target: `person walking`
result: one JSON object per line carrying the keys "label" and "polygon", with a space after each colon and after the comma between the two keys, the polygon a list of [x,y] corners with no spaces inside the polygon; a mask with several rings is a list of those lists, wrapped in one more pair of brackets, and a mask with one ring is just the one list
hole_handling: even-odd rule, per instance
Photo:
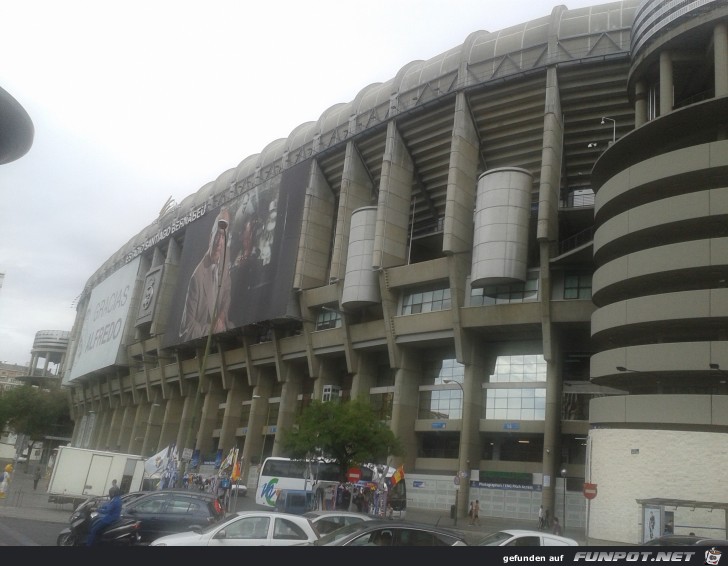
{"label": "person walking", "polygon": [[479,500],[476,499],[474,504],[473,507],[473,522],[470,524],[480,525],[479,514],[480,507]]}
{"label": "person walking", "polygon": [[544,514],[544,527],[545,529],[549,529],[551,527],[551,523],[550,510],[546,507]]}
{"label": "person walking", "polygon": [[34,490],[36,490],[40,479],[41,479],[42,474],[40,465],[39,465],[35,468],[33,482]]}
{"label": "person walking", "polygon": [[553,520],[553,526],[552,533],[556,535],[562,535],[562,530],[559,521],[558,517],[554,517]]}
{"label": "person walking", "polygon": [[538,513],[538,530],[541,531],[544,529],[544,510],[543,505],[540,505]]}

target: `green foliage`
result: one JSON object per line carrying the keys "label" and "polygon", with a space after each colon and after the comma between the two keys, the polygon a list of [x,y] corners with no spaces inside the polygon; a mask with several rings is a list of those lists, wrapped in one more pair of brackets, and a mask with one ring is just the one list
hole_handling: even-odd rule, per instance
{"label": "green foliage", "polygon": [[301,459],[316,455],[332,459],[338,464],[342,480],[346,478],[346,472],[352,465],[366,462],[383,463],[389,455],[401,456],[403,451],[400,442],[384,422],[379,419],[369,404],[356,400],[347,402],[326,402],[314,401],[300,415],[296,427],[282,431],[282,445],[285,456]]}
{"label": "green foliage", "polygon": [[45,435],[69,436],[72,429],[72,422],[70,418],[70,407],[66,390],[44,390],[28,385],[6,390],[0,397],[0,423],[5,423],[16,433],[25,435],[34,440],[41,440]]}

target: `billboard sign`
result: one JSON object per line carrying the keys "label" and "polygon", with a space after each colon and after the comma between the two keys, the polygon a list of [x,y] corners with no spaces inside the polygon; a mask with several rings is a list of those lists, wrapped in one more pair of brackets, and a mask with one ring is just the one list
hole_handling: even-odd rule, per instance
{"label": "billboard sign", "polygon": [[92,290],[73,358],[73,363],[65,381],[72,381],[80,376],[116,364],[121,347],[135,284],[141,259],[137,258],[115,272]]}
{"label": "billboard sign", "polygon": [[284,171],[281,175],[251,189],[215,209],[188,226],[179,267],[177,286],[173,295],[163,347],[170,347],[207,336],[209,332],[218,333],[251,324],[286,317],[289,307],[299,241],[303,206],[310,167],[308,160]]}

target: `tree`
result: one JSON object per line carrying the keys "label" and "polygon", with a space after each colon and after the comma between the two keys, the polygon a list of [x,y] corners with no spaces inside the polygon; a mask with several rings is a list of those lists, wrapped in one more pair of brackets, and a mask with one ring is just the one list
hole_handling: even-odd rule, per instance
{"label": "tree", "polygon": [[295,459],[304,459],[314,454],[328,458],[338,463],[341,481],[345,481],[347,471],[354,464],[369,462],[377,463],[385,461],[388,455],[399,456],[403,454],[402,445],[385,423],[379,419],[370,405],[357,400],[346,402],[328,402],[314,401],[301,413],[296,427],[282,431],[282,446],[286,455]]}
{"label": "tree", "polygon": [[14,433],[27,435],[31,440],[39,440],[48,435],[62,436],[67,435],[72,431],[72,422],[70,418],[70,407],[67,392],[63,390],[45,390],[29,385],[18,387],[6,390],[0,398],[0,423],[10,428]]}

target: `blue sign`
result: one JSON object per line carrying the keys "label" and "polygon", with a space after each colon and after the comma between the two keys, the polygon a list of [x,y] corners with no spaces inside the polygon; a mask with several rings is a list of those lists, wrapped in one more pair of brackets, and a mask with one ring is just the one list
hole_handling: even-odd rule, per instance
{"label": "blue sign", "polygon": [[431,428],[434,429],[445,429],[446,427],[447,422],[434,422],[432,423],[431,424]]}
{"label": "blue sign", "polygon": [[506,430],[519,430],[520,428],[520,423],[518,422],[511,422],[509,423],[504,423],[503,425],[503,429]]}
{"label": "blue sign", "polygon": [[422,480],[414,480],[412,486],[414,488],[421,488],[425,487],[425,482]]}

